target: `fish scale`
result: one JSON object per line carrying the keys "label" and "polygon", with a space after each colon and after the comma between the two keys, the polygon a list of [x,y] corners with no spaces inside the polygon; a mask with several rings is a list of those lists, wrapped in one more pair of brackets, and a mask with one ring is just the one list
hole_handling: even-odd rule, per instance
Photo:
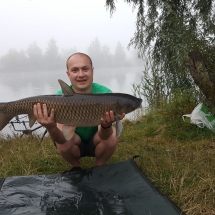
{"label": "fish scale", "polygon": [[5,113],[6,115],[11,116],[22,114],[31,114],[33,110],[33,105],[37,103],[46,104],[49,114],[51,109],[55,109],[55,120],[60,123],[71,124],[75,126],[83,126],[87,123],[93,125],[98,124],[98,119],[100,122],[100,118],[104,116],[105,112],[111,110],[116,111],[116,108],[114,106],[114,102],[110,102],[117,99],[117,97],[110,95],[100,94],[96,94],[84,95],[75,94],[77,95],[65,96],[59,96],[55,95],[45,96],[41,97],[41,96],[32,97],[12,102],[8,103],[6,112]]}
{"label": "fish scale", "polygon": [[48,114],[49,112],[50,114],[52,107],[55,111],[55,121],[59,123],[64,124],[71,125],[76,127],[87,126],[94,126],[100,124],[101,117],[104,117],[107,111],[113,111],[117,120],[118,116],[124,113],[126,114],[131,112],[140,107],[143,100],[128,94],[118,93],[87,94],[78,94],[74,93],[70,87],[64,82],[60,80],[60,82],[62,89],[66,88],[67,95],[45,95],[37,96],[26,98],[19,100],[6,103],[0,103],[0,130],[2,130],[12,118],[18,115],[24,114],[28,114],[29,118],[29,122],[30,128],[34,124],[36,120],[33,113],[33,106],[38,103],[47,105]]}

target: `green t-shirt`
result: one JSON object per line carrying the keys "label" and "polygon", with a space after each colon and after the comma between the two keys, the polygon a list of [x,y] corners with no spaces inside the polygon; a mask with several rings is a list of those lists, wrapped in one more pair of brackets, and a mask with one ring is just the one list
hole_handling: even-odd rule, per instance
{"label": "green t-shirt", "polygon": [[[76,133],[80,136],[83,141],[89,141],[92,136],[93,135],[97,132],[98,128],[98,126],[94,126],[90,127],[76,127],[75,133]],[[108,88],[102,85],[96,83],[92,83],[92,92],[90,93],[112,93],[112,91]],[[58,95],[62,95],[62,90],[58,90],[56,94]],[[69,86],[72,88],[72,85]]]}

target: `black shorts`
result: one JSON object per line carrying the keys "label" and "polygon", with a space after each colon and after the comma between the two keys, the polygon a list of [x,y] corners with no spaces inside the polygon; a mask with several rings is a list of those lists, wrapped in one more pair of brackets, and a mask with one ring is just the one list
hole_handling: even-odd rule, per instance
{"label": "black shorts", "polygon": [[[81,140],[81,144],[79,146],[78,144],[80,151],[80,157],[87,157],[85,156],[91,157],[95,157],[95,148],[96,148],[93,141],[94,137],[96,133],[90,138],[90,140],[89,141],[85,141]],[[54,144],[57,149],[55,141]]]}
{"label": "black shorts", "polygon": [[85,141],[81,140],[81,144],[79,146],[78,144],[80,151],[80,157],[87,157],[85,156],[91,157],[95,157],[95,148],[96,148],[93,141],[95,134],[90,138],[90,140],[89,141]]}

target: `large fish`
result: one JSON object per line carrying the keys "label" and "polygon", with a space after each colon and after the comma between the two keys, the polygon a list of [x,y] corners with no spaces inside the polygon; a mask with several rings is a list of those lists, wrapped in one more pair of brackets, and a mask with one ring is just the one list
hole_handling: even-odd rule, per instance
{"label": "large fish", "polygon": [[61,80],[58,80],[61,86],[62,91],[64,95],[43,95],[25,98],[23,99],[6,103],[0,103],[0,130],[2,130],[9,122],[12,118],[18,115],[23,114],[28,114],[29,120],[29,126],[32,127],[36,120],[33,113],[33,106],[38,103],[45,104],[47,105],[48,112],[50,113],[52,107],[55,111],[55,121],[61,124],[65,124],[65,130],[63,132],[67,140],[69,139],[68,134],[69,127],[77,127],[96,126],[100,124],[101,117],[104,117],[106,112],[112,110],[114,114],[116,121],[116,135],[119,136],[122,129],[122,125],[120,120],[118,120],[118,116],[124,113],[129,113],[140,107],[143,100],[128,94],[118,93],[87,94],[76,94],[66,83]]}

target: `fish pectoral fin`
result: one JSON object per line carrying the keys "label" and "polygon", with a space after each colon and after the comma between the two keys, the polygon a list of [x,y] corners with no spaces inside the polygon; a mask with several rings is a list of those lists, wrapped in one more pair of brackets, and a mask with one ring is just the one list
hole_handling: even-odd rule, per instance
{"label": "fish pectoral fin", "polygon": [[122,122],[120,121],[118,116],[119,115],[115,114],[116,126],[116,137],[119,137],[123,128]]}
{"label": "fish pectoral fin", "polygon": [[36,121],[36,119],[33,113],[33,112],[30,114],[28,114],[29,122],[30,129],[32,126],[33,126]]}
{"label": "fish pectoral fin", "polygon": [[65,82],[60,79],[58,79],[58,81],[61,87],[62,91],[64,95],[74,95],[75,94],[72,88],[70,88],[70,86],[65,83]]}
{"label": "fish pectoral fin", "polygon": [[73,136],[75,132],[75,127],[74,127],[70,125],[63,125],[62,127],[62,131],[64,136],[67,141],[71,139]]}

